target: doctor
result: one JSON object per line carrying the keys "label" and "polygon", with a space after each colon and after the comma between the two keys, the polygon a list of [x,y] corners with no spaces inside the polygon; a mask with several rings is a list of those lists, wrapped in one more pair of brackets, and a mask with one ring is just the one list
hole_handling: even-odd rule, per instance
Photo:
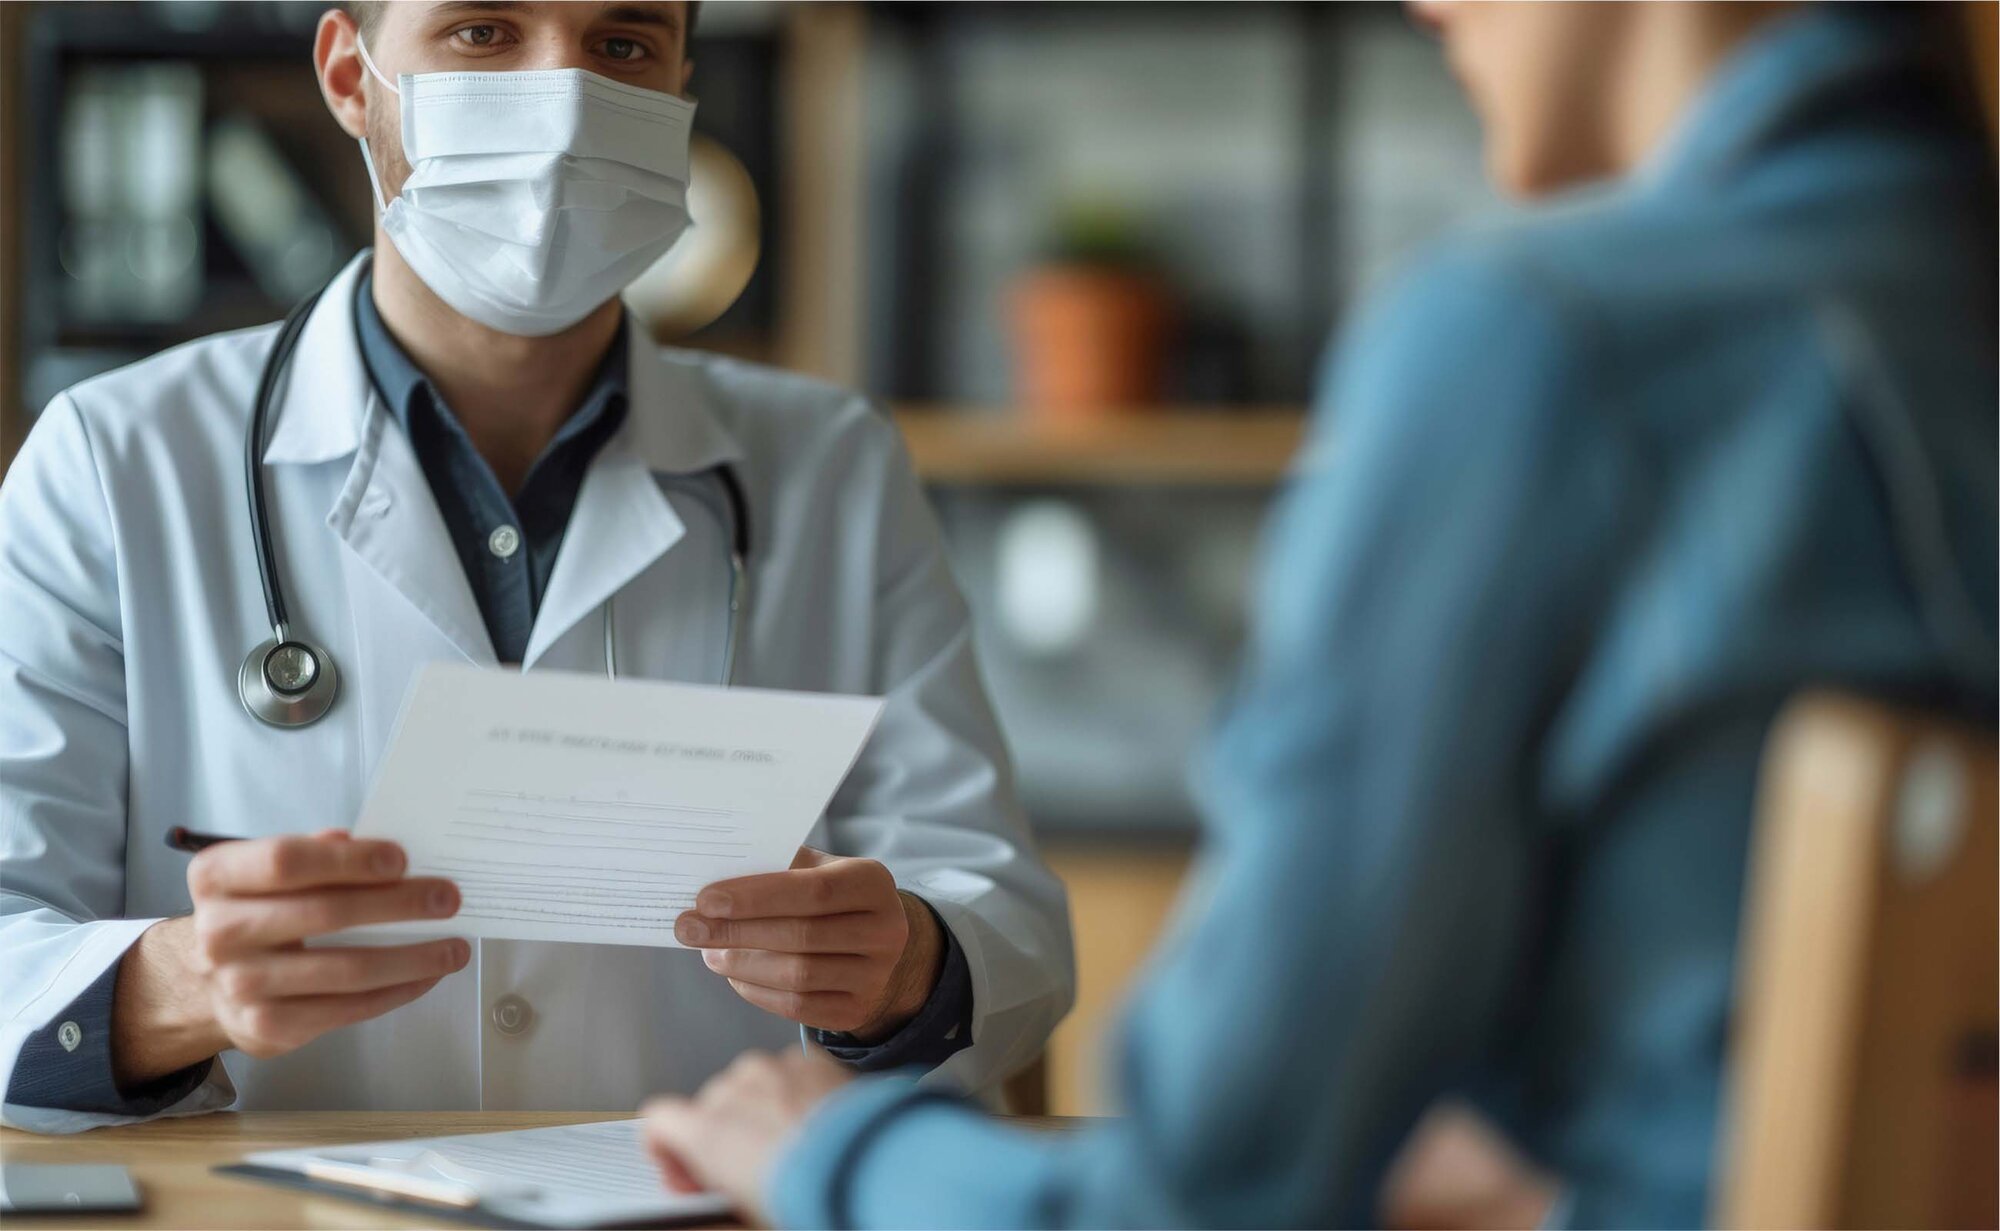
{"label": "doctor", "polygon": [[[152,1115],[224,1109],[617,1109],[654,1090],[692,1090],[745,1047],[795,1045],[801,1029],[859,1070],[916,1064],[977,1090],[1031,1059],[1069,1003],[1073,978],[1064,893],[1033,852],[973,657],[968,615],[894,426],[863,399],[801,378],[655,345],[616,297],[685,227],[689,4],[408,4],[324,14],[313,56],[327,104],[367,160],[382,212],[373,252],[347,267],[304,314],[287,363],[275,326],[200,340],[67,390],[41,416],[0,492],[0,1066],[6,1124],[56,1133]],[[395,845],[346,838],[414,671],[434,660],[887,696],[881,726],[793,870],[708,887],[677,929],[700,952],[454,939],[392,948],[306,948],[301,942],[358,922],[452,915],[459,899],[450,882],[406,877]],[[162,843],[177,824],[249,838],[187,857]],[[269,422],[253,433],[253,404],[270,367]],[[260,498],[266,553],[245,506]]]}

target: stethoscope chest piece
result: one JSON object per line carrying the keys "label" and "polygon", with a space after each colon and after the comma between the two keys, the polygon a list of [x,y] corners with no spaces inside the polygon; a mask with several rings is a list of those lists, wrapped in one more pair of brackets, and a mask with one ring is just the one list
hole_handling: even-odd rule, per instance
{"label": "stethoscope chest piece", "polygon": [[329,710],[338,693],[338,674],[330,655],[305,642],[273,636],[258,644],[244,659],[238,677],[239,695],[248,713],[264,722],[283,727],[301,727],[316,721]]}

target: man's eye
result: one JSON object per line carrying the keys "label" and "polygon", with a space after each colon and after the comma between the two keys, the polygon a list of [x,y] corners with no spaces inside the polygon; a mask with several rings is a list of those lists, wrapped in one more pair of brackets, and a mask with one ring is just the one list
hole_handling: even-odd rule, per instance
{"label": "man's eye", "polygon": [[498,31],[496,27],[486,25],[469,27],[456,31],[454,37],[472,46],[485,47],[493,45],[498,40]]}
{"label": "man's eye", "polygon": [[605,41],[601,46],[602,53],[612,60],[623,61],[635,60],[644,56],[645,50],[641,44],[635,40],[627,38],[613,38]]}

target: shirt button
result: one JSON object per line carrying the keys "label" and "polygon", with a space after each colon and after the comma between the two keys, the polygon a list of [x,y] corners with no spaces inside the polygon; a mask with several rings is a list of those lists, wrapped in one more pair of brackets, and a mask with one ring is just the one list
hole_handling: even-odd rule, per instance
{"label": "shirt button", "polygon": [[81,1043],[83,1037],[82,1030],[74,1020],[62,1022],[58,1029],[57,1037],[60,1044],[66,1052],[74,1052]]}
{"label": "shirt button", "polygon": [[494,1003],[491,1012],[492,1021],[500,1032],[507,1035],[518,1035],[526,1031],[532,1023],[534,1016],[532,1006],[520,996],[510,994],[502,997]]}
{"label": "shirt button", "polygon": [[517,529],[509,525],[502,525],[492,531],[488,539],[489,549],[493,555],[503,560],[511,558],[518,551],[520,544],[520,535]]}

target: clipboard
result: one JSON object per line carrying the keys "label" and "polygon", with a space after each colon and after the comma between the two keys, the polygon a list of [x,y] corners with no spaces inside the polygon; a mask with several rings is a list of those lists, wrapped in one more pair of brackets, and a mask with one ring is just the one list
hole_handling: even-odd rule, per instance
{"label": "clipboard", "polygon": [[728,1225],[736,1222],[726,1199],[715,1193],[684,1194],[667,1190],[636,1138],[638,1122],[626,1120],[267,1151],[212,1169],[215,1174],[468,1225],[499,1228],[680,1226],[695,1223]]}
{"label": "clipboard", "polygon": [[[548,1228],[556,1224],[527,1222],[506,1217],[478,1206],[455,1206],[419,1200],[383,1189],[336,1183],[286,1169],[245,1163],[217,1165],[211,1173],[409,1213],[414,1213],[477,1227],[512,1229]],[[646,1224],[621,1224],[627,1226]]]}
{"label": "clipboard", "polygon": [[[577,1225],[570,1223],[520,1221],[477,1205],[455,1206],[419,1200],[386,1190],[332,1182],[281,1168],[241,1163],[216,1166],[210,1170],[215,1174],[360,1203],[380,1208],[445,1220],[469,1226],[524,1231],[544,1231]],[[591,1225],[598,1231],[617,1231],[622,1228],[706,1225],[738,1225],[739,1221],[732,1215],[693,1215]]]}

